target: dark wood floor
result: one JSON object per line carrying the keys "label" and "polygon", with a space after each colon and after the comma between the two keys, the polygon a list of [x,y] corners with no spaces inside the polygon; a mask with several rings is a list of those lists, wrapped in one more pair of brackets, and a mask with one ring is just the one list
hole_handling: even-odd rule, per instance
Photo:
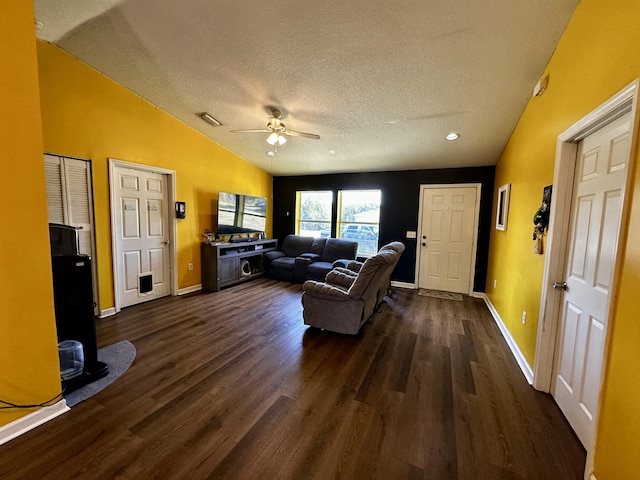
{"label": "dark wood floor", "polygon": [[112,385],[58,418],[0,447],[0,478],[110,479],[117,478],[349,479],[582,479],[586,454],[550,396],[534,391],[525,381],[482,300],[467,297],[461,302],[418,296],[416,291],[399,289],[364,328],[360,338],[327,333],[302,325],[301,286],[261,279],[219,292],[167,298],[123,310],[117,316],[97,321],[100,347],[126,339],[137,347],[137,357],[130,369]]}

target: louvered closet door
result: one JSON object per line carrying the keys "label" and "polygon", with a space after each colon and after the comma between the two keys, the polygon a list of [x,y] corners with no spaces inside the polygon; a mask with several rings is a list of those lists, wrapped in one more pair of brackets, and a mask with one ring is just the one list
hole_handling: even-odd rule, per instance
{"label": "louvered closet door", "polygon": [[48,211],[50,223],[58,223],[73,226],[80,229],[79,233],[80,253],[93,257],[92,220],[89,162],[82,160],[55,156],[47,154],[45,158],[45,165]]}
{"label": "louvered closet door", "polygon": [[[45,154],[44,159],[48,213],[48,222],[69,225],[79,228],[79,252],[95,259],[93,232],[91,177],[90,162],[83,160]],[[97,304],[98,297],[97,284],[97,263],[93,260],[92,264],[94,299],[96,306],[96,314],[100,313]]]}

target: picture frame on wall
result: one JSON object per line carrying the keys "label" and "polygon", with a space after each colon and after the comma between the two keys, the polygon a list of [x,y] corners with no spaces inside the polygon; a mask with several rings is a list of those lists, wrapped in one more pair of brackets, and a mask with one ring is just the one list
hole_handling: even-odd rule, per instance
{"label": "picture frame on wall", "polygon": [[502,231],[506,231],[507,227],[507,223],[509,206],[510,188],[510,184],[506,184],[499,187],[498,192],[496,219],[496,229]]}

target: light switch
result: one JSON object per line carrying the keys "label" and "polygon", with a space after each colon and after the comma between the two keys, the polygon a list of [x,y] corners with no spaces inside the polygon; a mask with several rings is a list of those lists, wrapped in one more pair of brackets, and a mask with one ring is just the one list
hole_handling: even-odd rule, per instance
{"label": "light switch", "polygon": [[417,238],[417,232],[415,231],[406,231],[406,238]]}

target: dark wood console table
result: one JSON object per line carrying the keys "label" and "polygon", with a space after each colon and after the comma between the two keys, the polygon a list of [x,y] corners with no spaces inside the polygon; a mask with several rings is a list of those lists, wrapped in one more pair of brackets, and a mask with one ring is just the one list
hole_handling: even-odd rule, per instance
{"label": "dark wood console table", "polygon": [[263,253],[277,249],[277,240],[273,239],[246,242],[214,244],[201,243],[201,276],[203,289],[211,291],[218,291],[224,287],[246,281],[264,274],[264,264]]}

